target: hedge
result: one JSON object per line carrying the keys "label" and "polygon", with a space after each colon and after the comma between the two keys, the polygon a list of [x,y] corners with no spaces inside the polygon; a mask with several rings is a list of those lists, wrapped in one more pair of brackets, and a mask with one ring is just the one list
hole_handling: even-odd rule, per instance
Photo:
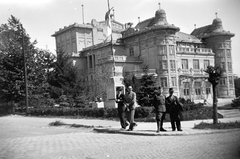
{"label": "hedge", "polygon": [[[29,109],[29,114],[27,115],[38,116],[62,116],[80,118],[86,117],[101,118],[118,118],[118,113],[116,108],[64,108],[66,107],[58,108],[47,107],[43,108],[33,108]],[[201,103],[199,104],[185,104],[183,107],[184,111],[183,112],[183,120],[187,120],[206,119],[211,119],[212,117],[212,108],[210,107],[204,107]],[[135,113],[135,119],[138,121],[148,121],[150,122],[155,121],[155,116],[154,112],[153,107],[137,107]],[[169,115],[166,115],[166,121],[169,121]],[[220,119],[223,116],[219,116]]]}

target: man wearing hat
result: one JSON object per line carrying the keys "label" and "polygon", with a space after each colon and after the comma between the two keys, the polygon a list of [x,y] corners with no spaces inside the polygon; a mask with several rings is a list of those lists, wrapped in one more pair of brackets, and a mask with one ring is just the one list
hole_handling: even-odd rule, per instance
{"label": "man wearing hat", "polygon": [[181,122],[180,114],[182,110],[183,112],[182,103],[180,103],[178,99],[174,94],[173,96],[174,91],[173,88],[169,88],[169,95],[166,99],[166,105],[169,110],[170,117],[172,129],[172,131],[175,131],[176,130],[176,126],[178,131],[182,131],[181,127],[181,123],[180,120]]}
{"label": "man wearing hat", "polygon": [[124,96],[122,87],[118,87],[117,89],[116,102],[118,105],[118,109],[117,107],[118,111],[118,115],[120,122],[122,130],[123,129],[127,129],[125,128],[129,125],[128,124],[125,119],[125,114],[126,108],[124,102]]}
{"label": "man wearing hat", "polygon": [[162,124],[163,126],[163,121],[166,110],[165,103],[165,97],[166,96],[162,95],[162,88],[159,88],[159,91],[157,90],[154,91],[153,104],[153,105],[155,109],[156,116],[157,128],[157,133],[159,133],[161,131],[167,131],[163,129]]}
{"label": "man wearing hat", "polygon": [[132,86],[128,86],[127,91],[126,95],[125,93],[125,98],[124,100],[127,107],[126,111],[127,117],[127,119],[130,124],[128,131],[132,131],[135,126],[136,126],[138,125],[134,122],[135,108],[137,104],[136,99],[136,94],[137,93],[133,92]]}

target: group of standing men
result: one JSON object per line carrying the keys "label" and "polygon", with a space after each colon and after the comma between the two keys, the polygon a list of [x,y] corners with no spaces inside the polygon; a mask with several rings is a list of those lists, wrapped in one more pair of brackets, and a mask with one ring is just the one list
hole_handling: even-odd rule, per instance
{"label": "group of standing men", "polygon": [[[153,104],[156,116],[157,128],[157,134],[161,131],[166,131],[163,127],[163,121],[167,112],[170,116],[172,131],[179,130],[177,131],[182,131],[181,126],[181,113],[183,110],[182,105],[179,101],[177,97],[172,93],[174,93],[173,88],[169,88],[169,95],[170,96],[166,97],[162,94],[163,90],[160,86],[157,90],[154,91]],[[137,104],[136,99],[136,93],[134,92],[133,91],[131,86],[129,86],[126,93],[124,95],[123,90],[121,87],[118,88],[116,98],[116,103],[118,103],[118,114],[120,121],[122,129],[126,129],[126,128],[129,124],[129,128],[128,131],[132,131],[135,126],[137,126],[137,125],[134,121],[135,109]],[[127,120],[125,120],[125,113],[127,117]]]}

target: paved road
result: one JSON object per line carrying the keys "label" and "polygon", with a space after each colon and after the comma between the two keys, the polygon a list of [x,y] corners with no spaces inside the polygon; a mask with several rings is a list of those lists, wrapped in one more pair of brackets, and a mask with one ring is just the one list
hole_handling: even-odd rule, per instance
{"label": "paved road", "polygon": [[49,127],[47,124],[53,119],[18,117],[0,117],[0,159],[106,159],[140,159],[177,158],[191,159],[192,158],[207,159],[211,158],[224,159],[240,159],[240,136],[239,131],[225,133],[184,136],[140,136],[117,134],[94,133],[91,129],[60,127]]}

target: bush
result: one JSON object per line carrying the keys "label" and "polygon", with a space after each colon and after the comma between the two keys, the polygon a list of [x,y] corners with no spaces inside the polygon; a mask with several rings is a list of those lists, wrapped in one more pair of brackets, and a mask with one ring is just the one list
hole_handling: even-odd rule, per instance
{"label": "bush", "polygon": [[185,103],[183,106],[183,111],[197,110],[203,108],[204,106],[204,104],[202,103],[194,104],[196,103]]}
{"label": "bush", "polygon": [[147,117],[151,114],[153,113],[153,107],[137,107],[135,111],[135,118],[143,118]]}
{"label": "bush", "polygon": [[[207,119],[212,119],[213,111],[211,107],[201,107],[203,108],[189,110],[187,111],[183,111],[183,120],[185,121],[192,120]],[[223,116],[219,114],[218,113],[218,118],[223,118]]]}
{"label": "bush", "polygon": [[232,101],[231,106],[234,107],[240,107],[240,96],[238,97],[233,100]]}
{"label": "bush", "polygon": [[14,105],[11,103],[0,103],[0,115],[6,115],[14,113]]}
{"label": "bush", "polygon": [[190,99],[187,99],[187,100],[183,98],[179,98],[179,101],[183,104],[194,104],[194,102],[190,102],[192,101]]}

